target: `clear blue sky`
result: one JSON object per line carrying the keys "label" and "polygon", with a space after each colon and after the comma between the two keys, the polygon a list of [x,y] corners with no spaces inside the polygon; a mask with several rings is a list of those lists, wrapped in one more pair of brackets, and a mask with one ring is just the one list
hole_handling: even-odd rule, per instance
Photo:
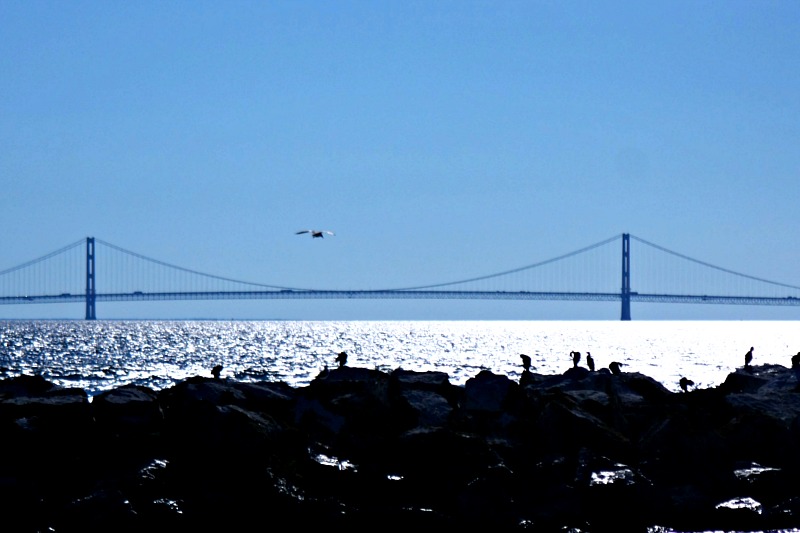
{"label": "clear blue sky", "polygon": [[[442,282],[498,272],[548,259],[626,232],[703,261],[767,279],[800,285],[800,148],[800,1],[601,1],[143,1],[131,2],[0,0],[0,224],[0,271],[90,236],[166,262],[235,279],[302,287],[382,288]],[[98,304],[98,318],[483,319],[619,319],[619,303],[567,302],[262,300],[258,301]],[[639,303],[632,308],[635,319],[799,319],[800,309]],[[83,317],[81,305],[1,305],[0,317]],[[330,229],[337,235],[323,240],[294,234],[304,228]]]}

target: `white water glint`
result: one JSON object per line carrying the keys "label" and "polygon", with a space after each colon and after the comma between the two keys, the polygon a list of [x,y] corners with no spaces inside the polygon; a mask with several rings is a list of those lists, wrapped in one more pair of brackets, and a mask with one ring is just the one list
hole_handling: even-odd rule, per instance
{"label": "white water glint", "polygon": [[791,355],[800,352],[800,323],[793,321],[337,321],[44,321],[16,320],[0,322],[0,377],[37,373],[52,381],[67,386],[84,388],[91,394],[132,382],[159,390],[193,375],[209,376],[213,365],[223,364],[222,376],[247,381],[284,381],[294,386],[307,385],[325,366],[334,367],[337,353],[347,351],[348,365],[390,370],[439,371],[449,374],[451,383],[461,385],[484,369],[518,380],[522,369],[519,354],[531,356],[533,373],[561,374],[573,365],[570,351],[582,352],[580,366],[586,366],[586,354],[591,353],[598,369],[614,361],[623,363],[622,371],[646,374],[677,393],[679,379],[685,375],[700,388],[716,387],[735,369],[744,365],[744,354],[754,346],[753,366],[772,363],[789,367]]}

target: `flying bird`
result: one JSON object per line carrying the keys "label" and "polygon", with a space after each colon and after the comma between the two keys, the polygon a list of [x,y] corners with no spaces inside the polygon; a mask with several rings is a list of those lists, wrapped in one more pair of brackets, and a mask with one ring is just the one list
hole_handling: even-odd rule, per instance
{"label": "flying bird", "polygon": [[325,234],[333,236],[335,235],[334,232],[326,230],[301,230],[296,232],[296,235],[310,233],[312,238],[324,238]]}

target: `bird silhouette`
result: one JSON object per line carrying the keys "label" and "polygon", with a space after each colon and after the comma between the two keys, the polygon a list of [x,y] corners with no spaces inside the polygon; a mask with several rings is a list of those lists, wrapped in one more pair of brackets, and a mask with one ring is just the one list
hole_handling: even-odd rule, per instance
{"label": "bird silhouette", "polygon": [[680,387],[684,392],[688,392],[688,388],[691,386],[694,386],[695,383],[691,380],[685,377],[682,377],[679,382]]}
{"label": "bird silhouette", "polygon": [[520,354],[520,358],[522,359],[522,363],[524,371],[529,371],[531,366],[531,357],[525,354]]}
{"label": "bird silhouette", "polygon": [[217,379],[219,378],[223,367],[220,363],[212,368],[211,372],[214,378]]}
{"label": "bird silhouette", "polygon": [[800,365],[800,352],[797,353],[797,354],[791,357],[792,368],[797,366]]}
{"label": "bird silhouette", "polygon": [[580,361],[581,357],[581,353],[577,351],[571,351],[570,354],[572,358],[573,362],[573,367],[577,367]]}
{"label": "bird silhouette", "polygon": [[324,238],[325,234],[333,236],[335,235],[334,232],[326,230],[301,230],[296,232],[296,235],[310,233],[312,238]]}
{"label": "bird silhouette", "polygon": [[753,358],[753,352],[754,348],[752,346],[749,351],[745,354],[745,367],[749,367],[750,364]]}
{"label": "bird silhouette", "polygon": [[612,374],[617,375],[621,374],[621,366],[625,366],[623,364],[615,361],[615,362],[610,363],[608,367],[612,373]]}
{"label": "bird silhouette", "polygon": [[595,371],[595,363],[593,358],[592,357],[590,352],[587,352],[586,361],[590,371]]}
{"label": "bird silhouette", "polygon": [[346,365],[347,359],[348,356],[346,352],[343,351],[338,354],[335,360],[339,365],[339,367],[343,367]]}

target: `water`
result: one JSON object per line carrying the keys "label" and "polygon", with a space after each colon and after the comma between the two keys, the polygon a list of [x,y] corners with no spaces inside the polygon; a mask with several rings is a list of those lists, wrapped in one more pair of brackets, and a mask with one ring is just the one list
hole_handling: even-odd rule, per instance
{"label": "water", "polygon": [[460,386],[483,369],[518,379],[522,369],[519,353],[531,355],[534,373],[559,374],[572,367],[571,350],[583,352],[582,366],[589,351],[600,369],[614,360],[624,364],[623,371],[644,373],[677,393],[679,379],[686,375],[700,388],[715,387],[744,362],[745,351],[754,346],[753,365],[772,364],[790,366],[790,356],[800,351],[800,329],[797,321],[342,321],[114,321],[0,320],[0,377],[39,374],[60,386],[84,388],[90,396],[131,382],[159,390],[192,376],[210,376],[213,365],[223,364],[222,377],[245,381],[283,381],[294,386],[306,386],[325,366],[334,367],[336,354],[347,351],[349,366],[447,372],[451,382]]}

